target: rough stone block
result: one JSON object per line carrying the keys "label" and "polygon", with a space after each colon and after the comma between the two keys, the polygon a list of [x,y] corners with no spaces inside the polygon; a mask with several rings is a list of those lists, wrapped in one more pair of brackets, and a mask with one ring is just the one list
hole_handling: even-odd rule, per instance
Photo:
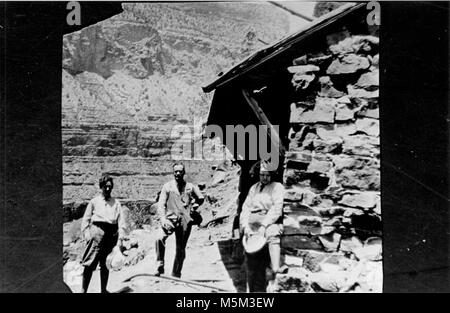
{"label": "rough stone block", "polygon": [[341,236],[340,234],[335,232],[327,235],[322,235],[318,236],[319,241],[321,242],[324,247],[325,251],[330,252],[338,251],[337,250],[338,248],[341,240]]}
{"label": "rough stone block", "polygon": [[295,73],[292,79],[292,83],[296,91],[297,90],[303,90],[308,88],[312,81],[314,81],[315,77],[315,75],[313,74],[305,74]]}
{"label": "rough stone block", "polygon": [[360,77],[356,84],[356,86],[371,90],[375,89],[379,87],[379,71],[377,70],[373,70],[375,71],[370,71],[363,74]]}
{"label": "rough stone block", "polygon": [[378,49],[379,42],[379,38],[372,36],[367,35],[363,36],[357,35],[355,36],[348,36],[344,39],[340,41],[336,44],[330,46],[329,48],[332,53],[336,55],[342,55],[351,53],[372,54],[376,53]]}
{"label": "rough stone block", "polygon": [[326,73],[330,75],[351,74],[367,69],[371,66],[369,60],[365,57],[354,54],[349,54],[345,55],[341,58],[333,60],[333,61],[327,69]]}
{"label": "rough stone block", "polygon": [[362,88],[356,88],[358,87],[352,85],[348,85],[347,88],[348,94],[350,98],[362,98],[367,99],[378,98],[379,96],[379,92],[378,90],[370,91],[367,90]]}
{"label": "rough stone block", "polygon": [[313,110],[307,110],[303,108],[296,107],[293,111],[293,107],[291,105],[291,110],[290,123],[308,123],[312,124],[320,122],[323,123],[333,123],[334,121],[335,110],[334,103],[328,98],[317,98],[316,103]]}
{"label": "rough stone block", "polygon": [[375,119],[367,118],[363,118],[361,119],[357,119],[355,123],[357,130],[357,131],[365,133],[370,136],[378,137],[380,132],[379,121]]}
{"label": "rough stone block", "polygon": [[351,238],[342,239],[340,244],[340,248],[339,250],[343,252],[352,252],[355,250],[363,247],[363,244],[359,238],[355,237],[351,237]]}
{"label": "rough stone block", "polygon": [[344,103],[337,103],[336,106],[336,113],[335,120],[338,121],[346,121],[353,120],[355,115],[355,111],[349,107],[350,106]]}
{"label": "rough stone block", "polygon": [[282,235],[281,243],[282,247],[289,249],[303,249],[320,250],[318,251],[323,250],[323,246],[316,236],[300,235],[292,235],[288,236],[284,235],[283,237]]}
{"label": "rough stone block", "polygon": [[371,192],[367,191],[365,192],[358,192],[346,194],[344,194],[342,199],[339,203],[350,207],[366,209],[371,209],[375,208],[376,205],[378,200],[379,195],[378,192]]}
{"label": "rough stone block", "polygon": [[291,66],[286,69],[291,73],[296,74],[306,74],[308,73],[320,71],[320,69],[318,66],[312,65],[298,65],[294,66]]}
{"label": "rough stone block", "polygon": [[342,152],[345,154],[357,156],[377,157],[380,153],[379,143],[379,139],[377,136],[376,138],[363,135],[355,135],[353,136],[349,136],[345,137],[342,148],[343,148]]}
{"label": "rough stone block", "polygon": [[320,89],[319,96],[323,97],[334,98],[338,98],[342,97],[346,94],[345,93],[336,89],[335,88],[329,76],[323,76],[319,78]]}

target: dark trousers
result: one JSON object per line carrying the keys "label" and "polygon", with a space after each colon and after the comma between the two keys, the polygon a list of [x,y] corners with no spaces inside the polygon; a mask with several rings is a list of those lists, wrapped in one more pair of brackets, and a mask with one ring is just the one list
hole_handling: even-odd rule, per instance
{"label": "dark trousers", "polygon": [[246,270],[248,289],[249,292],[266,292],[267,286],[267,271],[270,261],[270,259],[267,246],[260,251],[256,253],[252,254],[245,253]]}
{"label": "dark trousers", "polygon": [[157,269],[160,273],[164,273],[165,243],[167,239],[171,234],[175,233],[176,241],[176,252],[172,272],[172,276],[177,277],[181,277],[181,272],[183,264],[185,257],[185,250],[190,234],[192,226],[193,225],[189,224],[184,226],[180,225],[175,226],[172,230],[168,230],[161,227],[158,232],[159,232],[156,241],[156,249]]}

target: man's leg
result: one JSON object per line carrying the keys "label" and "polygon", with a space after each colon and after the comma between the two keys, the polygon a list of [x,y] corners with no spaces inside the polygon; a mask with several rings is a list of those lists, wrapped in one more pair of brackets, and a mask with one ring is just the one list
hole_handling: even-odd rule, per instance
{"label": "man's leg", "polygon": [[108,281],[109,277],[109,271],[107,267],[106,266],[106,260],[102,260],[100,263],[100,277],[101,289],[101,293],[108,293],[107,288]]}
{"label": "man's leg", "polygon": [[158,230],[157,237],[155,242],[156,254],[156,264],[155,275],[159,275],[164,273],[164,268],[165,248],[165,244],[167,237],[168,239],[169,234],[164,231],[162,227],[161,226]]}
{"label": "man's leg", "polygon": [[246,260],[247,277],[248,291],[251,292],[266,292],[266,275],[267,257],[268,259],[267,251],[266,247],[260,251],[254,254],[245,254]]}
{"label": "man's leg", "polygon": [[177,277],[181,277],[181,272],[183,264],[185,257],[185,250],[190,234],[192,225],[188,224],[184,229],[182,225],[176,227],[175,231],[176,239],[176,251],[174,263],[172,272],[172,276]]}
{"label": "man's leg", "polygon": [[84,267],[82,281],[82,288],[81,292],[86,294],[92,277],[93,272],[97,266],[99,258],[99,249],[98,240],[95,238],[91,238],[87,243],[85,250],[83,254],[81,263]]}
{"label": "man's leg", "polygon": [[279,225],[274,224],[269,226],[266,230],[266,234],[270,259],[271,269],[270,277],[268,279],[268,291],[273,293],[275,286],[275,282],[276,274],[280,271],[281,247],[281,233],[282,231]]}
{"label": "man's leg", "polygon": [[84,269],[82,279],[82,288],[81,292],[86,294],[91,280],[94,268],[90,266],[84,266]]}

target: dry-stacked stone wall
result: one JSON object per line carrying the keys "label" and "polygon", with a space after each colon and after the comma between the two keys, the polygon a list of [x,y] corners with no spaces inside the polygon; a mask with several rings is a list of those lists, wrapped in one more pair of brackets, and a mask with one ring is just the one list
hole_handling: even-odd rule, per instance
{"label": "dry-stacked stone wall", "polygon": [[323,271],[323,261],[334,257],[332,264],[340,264],[342,260],[381,262],[381,238],[380,169],[379,105],[379,70],[378,37],[370,34],[354,35],[347,32],[327,36],[327,48],[317,52],[299,54],[287,69],[292,75],[292,83],[295,90],[295,99],[290,108],[290,119],[289,146],[286,155],[283,181],[286,188],[283,248],[288,255],[301,258],[302,266],[312,273]]}

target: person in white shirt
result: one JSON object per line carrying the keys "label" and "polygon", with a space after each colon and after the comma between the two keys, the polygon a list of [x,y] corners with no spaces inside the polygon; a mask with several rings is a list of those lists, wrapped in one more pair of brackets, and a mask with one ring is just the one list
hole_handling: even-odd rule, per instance
{"label": "person in white shirt", "polygon": [[158,200],[158,215],[160,219],[160,225],[155,243],[156,257],[156,268],[153,274],[158,276],[164,273],[165,243],[168,237],[174,233],[176,238],[176,252],[172,272],[172,276],[180,278],[186,253],[185,250],[190,234],[192,225],[200,223],[201,216],[197,211],[198,207],[204,202],[204,197],[196,185],[184,180],[185,168],[182,163],[177,163],[173,165],[174,179],[164,184]]}
{"label": "person in white shirt", "polygon": [[111,192],[113,188],[113,179],[107,175],[103,175],[99,181],[99,186],[102,191],[101,194],[90,200],[83,217],[81,227],[81,233],[87,244],[81,262],[84,267],[82,286],[82,293],[86,293],[94,270],[100,264],[101,293],[107,293],[107,286],[109,275],[109,271],[106,265],[106,259],[116,245],[121,246],[125,231],[125,219],[122,207],[119,201],[111,196]]}
{"label": "person in white shirt", "polygon": [[[280,244],[283,231],[283,226],[282,222],[283,214],[284,187],[281,183],[273,181],[275,170],[269,163],[263,161],[260,165],[259,177],[260,181],[252,186],[243,205],[240,217],[240,224],[245,236],[254,233],[258,233],[266,237],[270,260],[273,280],[274,276],[280,269],[281,249]],[[247,255],[248,282],[249,292],[264,292],[266,289],[261,282],[265,282],[265,277],[261,277],[261,271],[255,268],[260,267],[263,260],[262,255]]]}

